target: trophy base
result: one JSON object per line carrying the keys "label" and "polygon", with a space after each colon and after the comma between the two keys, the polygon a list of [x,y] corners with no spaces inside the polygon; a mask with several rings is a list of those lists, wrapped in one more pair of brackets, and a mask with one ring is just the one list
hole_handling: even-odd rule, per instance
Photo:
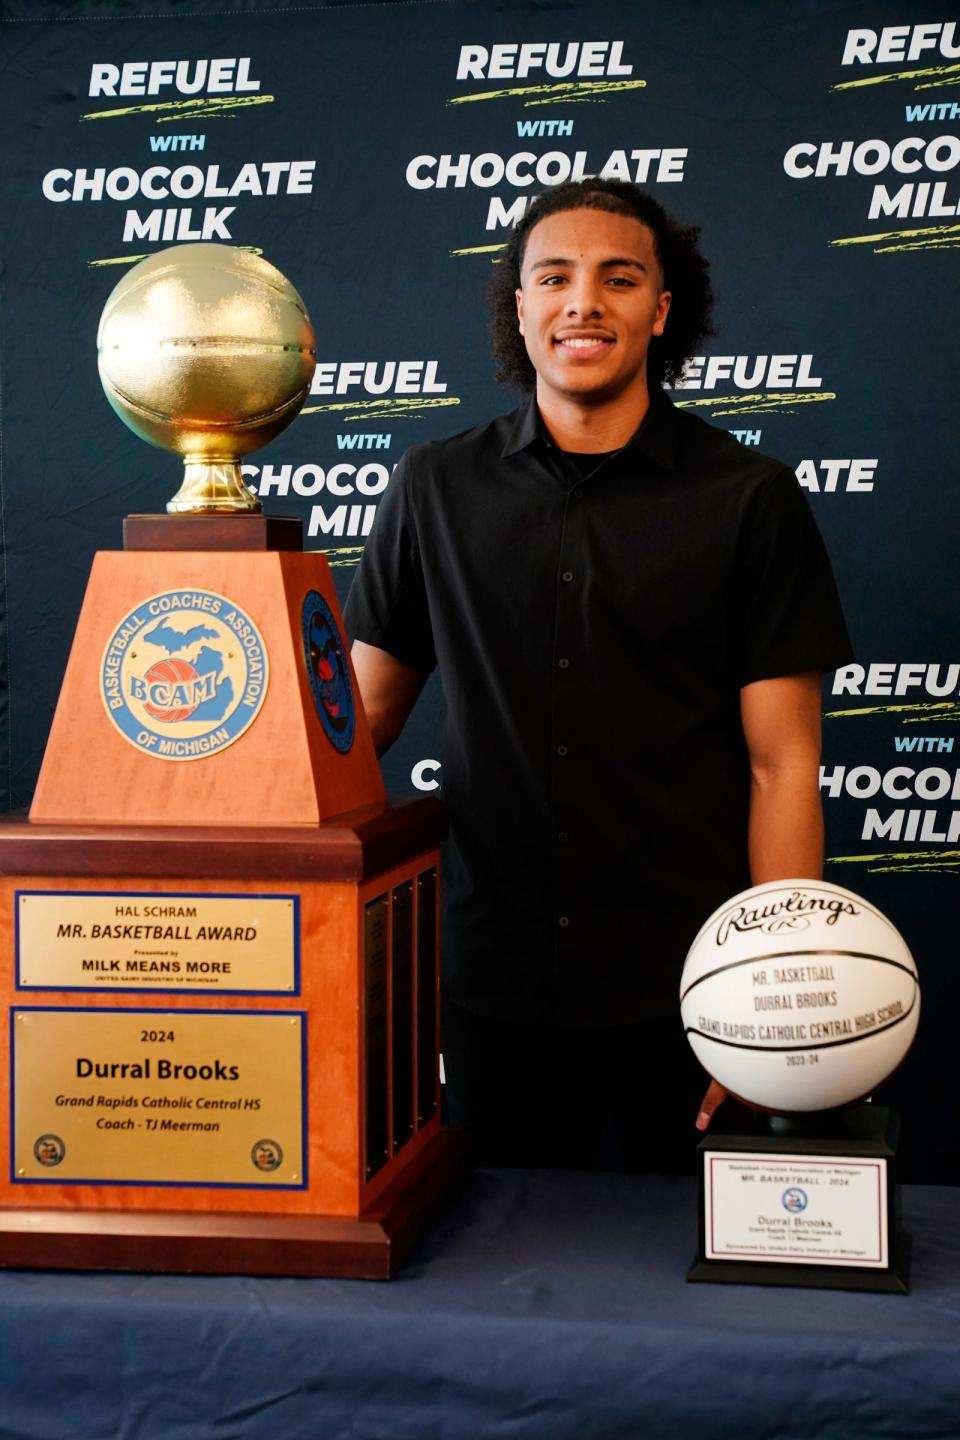
{"label": "trophy base", "polygon": [[912,1244],[910,1235],[902,1231],[895,1239],[890,1269],[877,1272],[848,1269],[832,1266],[802,1266],[773,1263],[749,1263],[695,1259],[686,1276],[688,1283],[711,1283],[839,1290],[902,1294],[909,1293],[909,1278]]}
{"label": "trophy base", "polygon": [[342,1216],[208,1212],[21,1209],[0,1210],[0,1268],[86,1270],[375,1279],[390,1279],[428,1229],[468,1169],[468,1144],[462,1130],[439,1130],[408,1168],[358,1217]]}
{"label": "trophy base", "polygon": [[134,514],[126,516],[123,522],[124,550],[129,551],[276,551],[299,552],[303,547],[303,522],[295,517],[271,515],[246,511],[226,514],[203,512],[182,515],[168,514]]}
{"label": "trophy base", "polygon": [[698,1145],[700,1250],[687,1275],[689,1282],[823,1288],[906,1294],[908,1289],[910,1243],[897,1224],[894,1169],[899,1135],[899,1116],[889,1108],[863,1104],[840,1111],[794,1117],[759,1117],[753,1134],[713,1132]]}

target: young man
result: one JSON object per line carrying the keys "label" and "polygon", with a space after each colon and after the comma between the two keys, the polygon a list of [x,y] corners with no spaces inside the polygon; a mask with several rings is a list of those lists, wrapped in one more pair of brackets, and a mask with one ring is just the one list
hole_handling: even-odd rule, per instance
{"label": "young man", "polygon": [[[712,908],[751,883],[821,873],[822,823],[817,779],[821,672],[849,659],[848,642],[825,551],[793,473],[672,405],[663,391],[710,329],[712,295],[696,231],[678,227],[651,197],[623,182],[590,180],[540,195],[514,232],[490,296],[499,377],[535,391],[521,410],[448,440],[412,448],[395,471],[345,609],[361,693],[381,754],[398,734],[430,670],[439,665],[447,706],[444,788],[452,833],[444,876],[444,1051],[450,1118],[480,1132],[482,1154],[492,1162],[589,1165],[610,1157],[635,1168],[692,1169],[692,1122],[703,1083],[677,1020],[677,984],[686,947]],[[723,1092],[711,1084],[696,1121],[704,1128]]]}

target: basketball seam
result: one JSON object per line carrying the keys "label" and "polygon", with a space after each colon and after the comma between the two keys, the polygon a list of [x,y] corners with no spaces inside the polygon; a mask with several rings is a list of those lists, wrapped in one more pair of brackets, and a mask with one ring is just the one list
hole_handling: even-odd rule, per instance
{"label": "basketball seam", "polygon": [[[680,996],[681,1005],[692,990],[705,981],[719,974],[731,969],[773,960],[787,961],[799,956],[840,956],[866,959],[890,965],[909,975],[919,989],[919,979],[915,972],[899,961],[872,953],[827,948],[794,950],[786,952],[775,952],[726,963],[706,973],[690,983]],[[781,983],[805,983],[799,981]]]}
{"label": "basketball seam", "polygon": [[134,339],[129,344],[111,343],[100,346],[100,354],[105,356],[122,349],[139,353],[167,349],[188,349],[199,350],[204,356],[224,350],[245,354],[281,353],[314,354],[312,347],[294,342],[268,341],[246,336],[215,336],[203,335],[196,338],[188,336],[175,336],[149,340]]}
{"label": "basketball seam", "polygon": [[[213,431],[222,430],[227,433],[248,430],[258,425],[265,419],[276,419],[295,405],[299,408],[303,404],[309,393],[309,386],[302,388],[291,400],[270,410],[241,421],[226,421],[204,420],[191,417],[179,417],[176,423]],[[173,423],[171,417],[163,412],[150,409],[129,396],[111,380],[110,387],[114,394],[137,415],[150,420],[155,420],[168,424]]]}
{"label": "basketball seam", "polygon": [[704,1033],[695,1027],[685,1027],[685,1035],[695,1034],[707,1041],[731,1048],[739,1048],[761,1053],[777,1053],[788,1052],[793,1053],[811,1050],[821,1050],[863,1041],[884,1033],[908,1019],[916,1005],[916,992],[910,1005],[903,1015],[872,1031],[839,1039],[805,1044],[794,1044],[769,1046],[724,1039]]}

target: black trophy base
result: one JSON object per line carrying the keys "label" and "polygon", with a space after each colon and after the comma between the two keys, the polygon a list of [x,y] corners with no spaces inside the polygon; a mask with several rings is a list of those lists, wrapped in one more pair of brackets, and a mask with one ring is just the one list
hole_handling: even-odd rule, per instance
{"label": "black trophy base", "polygon": [[[698,1146],[700,1248],[686,1276],[688,1282],[831,1289],[896,1294],[908,1294],[911,1247],[910,1237],[898,1228],[894,1170],[899,1136],[899,1115],[889,1108],[864,1104],[843,1110],[793,1118],[754,1115],[753,1133],[731,1132],[721,1128],[705,1137]],[[886,1203],[886,1266],[821,1263],[802,1260],[720,1258],[707,1254],[707,1159],[732,1153],[747,1158],[751,1156],[777,1156],[777,1163],[802,1167],[807,1157],[835,1157],[857,1163],[876,1161],[881,1167]],[[770,1199],[777,1187],[771,1184]]]}
{"label": "black trophy base", "polygon": [[908,1233],[900,1232],[895,1239],[890,1268],[879,1271],[838,1266],[822,1266],[761,1262],[739,1262],[695,1259],[686,1276],[689,1283],[711,1283],[903,1294],[909,1293],[909,1277],[912,1243]]}

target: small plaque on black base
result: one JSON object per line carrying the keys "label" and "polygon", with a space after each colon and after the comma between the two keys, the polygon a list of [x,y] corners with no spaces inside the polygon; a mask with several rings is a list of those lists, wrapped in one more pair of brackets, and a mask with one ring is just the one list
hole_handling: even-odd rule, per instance
{"label": "small plaque on black base", "polygon": [[820,1113],[792,1120],[766,1116],[758,1134],[711,1132],[698,1146],[700,1205],[700,1249],[687,1281],[847,1289],[907,1294],[910,1244],[897,1225],[894,1167],[899,1129],[899,1115],[887,1108],[863,1104],[835,1112]]}

